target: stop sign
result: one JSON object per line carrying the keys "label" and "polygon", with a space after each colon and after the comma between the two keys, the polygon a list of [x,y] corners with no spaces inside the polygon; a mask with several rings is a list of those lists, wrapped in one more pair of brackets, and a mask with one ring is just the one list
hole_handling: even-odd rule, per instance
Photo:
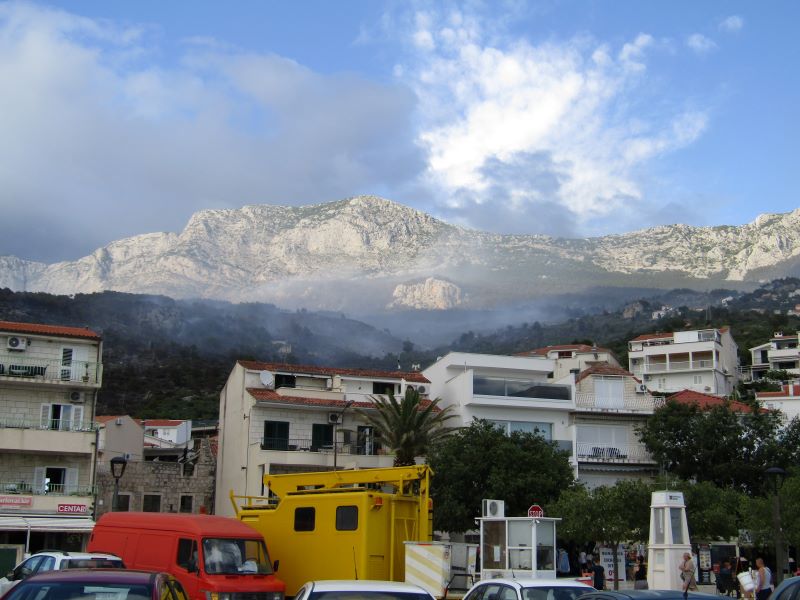
{"label": "stop sign", "polygon": [[539,518],[544,516],[544,512],[541,506],[537,504],[529,506],[528,513],[528,517],[533,518]]}

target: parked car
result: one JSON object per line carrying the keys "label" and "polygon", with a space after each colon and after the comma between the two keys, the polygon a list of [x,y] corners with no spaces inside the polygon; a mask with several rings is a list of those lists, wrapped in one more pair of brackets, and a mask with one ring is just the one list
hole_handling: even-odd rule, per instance
{"label": "parked car", "polygon": [[499,578],[480,581],[472,586],[464,596],[464,600],[575,600],[579,597],[583,600],[583,596],[589,592],[595,591],[593,587],[575,580],[557,579],[534,579],[530,578],[512,579]]}
{"label": "parked car", "polygon": [[3,595],[1,600],[189,600],[180,583],[169,574],[121,569],[69,569],[71,570],[51,571],[31,576],[20,583]]}
{"label": "parked car", "polygon": [[783,580],[775,589],[770,597],[770,600],[791,600],[800,599],[800,581],[800,577],[790,577]]}
{"label": "parked car", "polygon": [[60,570],[72,568],[126,568],[121,558],[115,555],[104,553],[97,553],[54,551],[42,551],[34,554],[17,565],[13,570],[0,580],[0,596],[21,581],[33,575],[53,570]]}
{"label": "parked car", "polygon": [[390,581],[368,580],[320,580],[306,582],[294,596],[294,600],[435,600],[433,596],[423,588],[412,584]]}
{"label": "parked car", "polygon": [[[684,600],[683,592],[679,590],[620,590],[616,591],[610,590],[596,590],[586,595],[581,597],[581,600]],[[688,592],[688,598],[692,600],[709,600],[713,598],[719,600],[719,595],[697,592]]]}

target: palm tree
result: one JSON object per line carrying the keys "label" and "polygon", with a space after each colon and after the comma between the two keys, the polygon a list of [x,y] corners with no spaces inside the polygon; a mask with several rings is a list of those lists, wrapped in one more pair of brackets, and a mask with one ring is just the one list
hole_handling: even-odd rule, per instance
{"label": "palm tree", "polygon": [[372,396],[374,410],[357,410],[378,432],[382,441],[395,455],[394,466],[407,466],[415,464],[415,457],[426,455],[431,444],[450,433],[451,429],[443,426],[445,421],[455,416],[451,412],[451,406],[441,410],[438,405],[442,398],[437,398],[429,402],[423,402],[418,391],[410,386],[406,390],[404,396],[399,400],[392,394],[381,396]]}

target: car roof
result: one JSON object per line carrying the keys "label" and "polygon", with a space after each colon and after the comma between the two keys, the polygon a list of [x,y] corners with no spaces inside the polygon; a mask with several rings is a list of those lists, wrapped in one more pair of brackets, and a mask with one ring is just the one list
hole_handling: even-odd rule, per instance
{"label": "car roof", "polygon": [[99,558],[117,560],[122,560],[119,556],[113,554],[102,552],[78,552],[56,551],[42,551],[32,554],[31,558],[35,556],[51,556],[64,559],[76,559],[83,560],[95,558]]}
{"label": "car roof", "polygon": [[[684,600],[683,592],[678,590],[599,590],[595,593],[625,600],[625,599],[636,600]],[[699,592],[689,592],[688,597],[697,599],[712,598],[717,598],[716,594],[711,594]]]}
{"label": "car roof", "polygon": [[318,580],[308,582],[303,586],[312,585],[314,591],[320,592],[339,591],[373,591],[392,592],[423,593],[428,594],[427,590],[417,585],[408,583],[392,581],[378,580]]}
{"label": "car roof", "polygon": [[104,526],[125,527],[137,529],[153,529],[174,532],[182,532],[191,533],[204,537],[241,538],[264,539],[254,528],[237,519],[215,515],[138,512],[109,512],[104,514],[98,519],[96,527],[100,529]]}
{"label": "car roof", "polygon": [[20,585],[39,582],[65,583],[85,581],[95,583],[148,584],[155,580],[159,573],[135,570],[121,569],[70,569],[66,570],[54,570],[35,574],[21,582]]}
{"label": "car roof", "polygon": [[492,579],[483,580],[478,583],[500,583],[518,588],[529,587],[579,587],[593,589],[593,587],[582,582],[572,579],[552,579],[530,578],[494,578]]}

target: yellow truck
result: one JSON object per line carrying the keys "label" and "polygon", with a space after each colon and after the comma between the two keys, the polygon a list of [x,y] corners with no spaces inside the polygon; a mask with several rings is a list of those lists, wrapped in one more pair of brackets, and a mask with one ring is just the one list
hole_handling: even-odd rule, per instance
{"label": "yellow truck", "polygon": [[264,475],[264,484],[271,494],[267,497],[230,495],[238,518],[261,533],[267,541],[272,558],[280,561],[279,575],[286,584],[287,595],[294,594],[307,580],[324,579],[374,579],[403,581],[405,577],[404,543],[408,541],[428,541],[432,539],[432,506],[430,496],[430,481],[432,472],[426,464],[406,467],[330,471],[281,475]]}

